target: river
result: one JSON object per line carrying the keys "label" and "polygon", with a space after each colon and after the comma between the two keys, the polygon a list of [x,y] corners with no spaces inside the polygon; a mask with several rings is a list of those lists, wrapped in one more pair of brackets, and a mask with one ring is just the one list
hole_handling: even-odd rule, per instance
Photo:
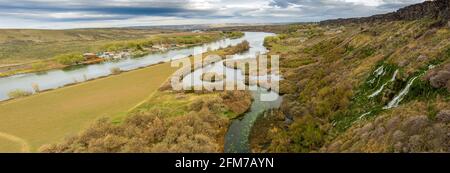
{"label": "river", "polygon": [[[250,85],[249,89],[252,95],[253,101],[249,111],[242,116],[232,121],[225,137],[225,144],[224,149],[226,153],[247,153],[251,152],[249,141],[249,136],[252,128],[258,117],[264,114],[264,112],[271,109],[280,107],[283,98],[275,92],[264,89],[255,85]],[[208,65],[202,68],[198,69],[184,77],[182,83],[184,87],[188,88],[193,86],[211,83],[212,82],[206,82],[201,80],[201,74],[209,72],[214,72],[220,74],[225,74],[224,80],[215,83],[220,83],[233,81],[235,83],[243,85],[245,77],[239,69],[228,68],[223,65],[223,61],[219,61],[219,62]],[[255,54],[259,53],[263,54],[269,51],[263,46],[264,38],[268,36],[272,36],[275,35],[271,33],[255,32],[246,32],[244,39],[248,40],[251,48],[246,52],[235,55],[227,60],[232,60],[250,58],[256,58]],[[270,75],[266,76],[250,76],[250,79],[261,79],[265,80],[269,77],[273,80],[279,80],[282,78],[277,75]]]}

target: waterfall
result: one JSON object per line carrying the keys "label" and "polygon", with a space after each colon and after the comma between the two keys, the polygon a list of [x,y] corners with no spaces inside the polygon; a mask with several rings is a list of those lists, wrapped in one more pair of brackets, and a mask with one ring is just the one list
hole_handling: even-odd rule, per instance
{"label": "waterfall", "polygon": [[382,92],[384,88],[389,82],[386,82],[386,83],[382,85],[380,89],[379,89],[369,96],[367,97],[372,98],[378,95]]}
{"label": "waterfall", "polygon": [[372,84],[375,82],[375,78],[373,78],[373,79],[367,82],[367,83]]}
{"label": "waterfall", "polygon": [[394,82],[399,71],[398,68],[394,73],[393,77],[391,78],[390,82]]}
{"label": "waterfall", "polygon": [[370,111],[370,112],[365,113],[360,116],[359,119],[361,119],[368,115],[369,115],[373,112]]}
{"label": "waterfall", "polygon": [[382,66],[380,67],[374,71],[374,73],[376,76],[377,77],[383,74],[384,72],[384,66]]}
{"label": "waterfall", "polygon": [[379,89],[369,96],[367,97],[372,98],[380,94],[383,90],[386,85],[391,82],[394,82],[399,71],[398,68],[394,73],[394,74],[390,81],[389,81],[382,85],[380,89]]}
{"label": "waterfall", "polygon": [[408,83],[406,87],[395,97],[394,98],[390,103],[387,103],[389,104],[382,109],[390,109],[398,106],[399,104],[408,93],[410,89],[410,88],[414,82],[418,77],[417,75],[416,77],[412,78]]}

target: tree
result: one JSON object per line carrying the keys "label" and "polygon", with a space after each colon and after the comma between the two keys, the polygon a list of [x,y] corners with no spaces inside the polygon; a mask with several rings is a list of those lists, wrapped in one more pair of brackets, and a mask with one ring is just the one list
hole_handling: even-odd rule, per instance
{"label": "tree", "polygon": [[78,54],[62,54],[64,55],[59,55],[55,57],[58,63],[65,65],[69,65],[78,64],[84,61],[85,61],[85,59],[82,55]]}

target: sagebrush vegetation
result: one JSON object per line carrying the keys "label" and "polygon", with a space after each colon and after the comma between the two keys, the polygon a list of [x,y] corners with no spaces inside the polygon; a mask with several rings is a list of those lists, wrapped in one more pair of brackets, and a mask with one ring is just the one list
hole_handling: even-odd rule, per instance
{"label": "sagebrush vegetation", "polygon": [[150,101],[137,108],[122,122],[115,122],[108,119],[100,119],[89,128],[77,136],[69,138],[64,142],[59,144],[43,146],[41,152],[109,152],[169,152],[177,153],[196,152],[223,152],[223,144],[225,133],[230,121],[229,117],[234,117],[243,113],[250,107],[251,101],[251,97],[249,93],[245,91],[206,93],[201,94],[167,91],[163,91],[153,96]]}
{"label": "sagebrush vegetation", "polygon": [[[291,25],[278,35],[265,39],[265,45],[271,49],[270,54],[281,54],[281,71],[286,80],[281,83],[281,93],[285,94],[282,108],[259,120],[251,138],[254,152],[450,152],[448,133],[450,130],[448,120],[448,103],[450,95],[447,90],[449,83],[448,66],[450,46],[450,30],[448,25],[435,25],[441,23],[440,19],[424,18],[419,20],[375,22],[339,25]],[[392,101],[404,91],[405,96],[398,99],[399,103]],[[386,108],[393,104],[392,110]]]}
{"label": "sagebrush vegetation", "polygon": [[[113,119],[101,119],[79,134],[68,138],[61,143],[42,146],[40,151],[45,152],[174,152],[178,153],[183,152],[223,152],[223,146],[225,134],[228,128],[230,121],[246,112],[250,107],[253,100],[249,91],[219,91],[215,92],[203,91],[199,92],[187,90],[185,91],[173,91],[170,81],[168,79],[153,96],[137,107],[132,109],[125,117]],[[226,55],[231,55],[249,50],[249,43],[244,40],[241,44],[205,53],[203,57],[208,57],[208,55],[217,55],[224,59]]]}

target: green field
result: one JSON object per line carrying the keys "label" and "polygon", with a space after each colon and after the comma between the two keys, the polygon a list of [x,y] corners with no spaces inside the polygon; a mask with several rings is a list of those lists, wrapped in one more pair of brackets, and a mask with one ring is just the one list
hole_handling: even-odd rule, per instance
{"label": "green field", "polygon": [[42,145],[63,140],[66,137],[76,134],[100,117],[122,118],[128,111],[156,91],[159,87],[177,69],[170,67],[170,62],[158,65],[88,82],[55,90],[23,98],[0,103],[0,152],[22,152],[20,151],[35,152]]}

